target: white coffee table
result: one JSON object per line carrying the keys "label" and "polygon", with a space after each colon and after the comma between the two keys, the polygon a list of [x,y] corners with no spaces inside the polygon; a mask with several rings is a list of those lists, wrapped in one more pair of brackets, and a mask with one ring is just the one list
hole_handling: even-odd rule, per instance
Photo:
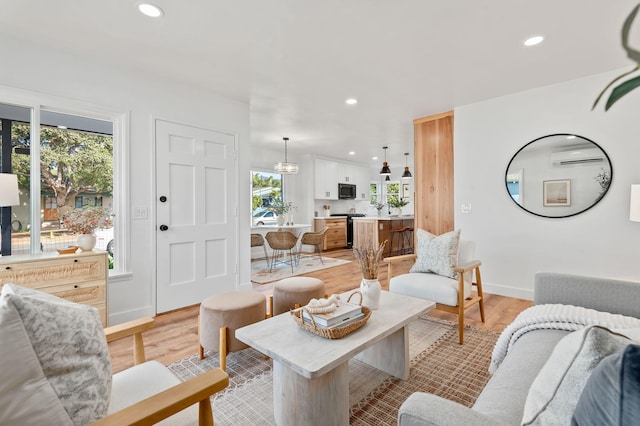
{"label": "white coffee table", "polygon": [[273,383],[274,415],[277,425],[349,425],[349,391],[348,360],[353,357],[400,379],[406,379],[409,375],[409,358],[408,325],[411,321],[435,307],[435,302],[382,291],[379,309],[373,311],[365,326],[341,339],[326,339],[308,332],[299,327],[288,312],[236,330],[237,338],[273,359]]}

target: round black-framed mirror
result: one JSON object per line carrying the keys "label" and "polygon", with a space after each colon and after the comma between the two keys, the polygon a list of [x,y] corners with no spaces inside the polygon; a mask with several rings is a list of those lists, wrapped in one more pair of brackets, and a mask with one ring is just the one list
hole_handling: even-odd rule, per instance
{"label": "round black-framed mirror", "polygon": [[513,155],[506,169],[505,178],[507,193],[514,203],[527,212],[538,216],[550,218],[566,218],[582,213],[594,206],[603,198],[609,189],[613,178],[613,171],[610,159],[606,152],[595,142],[582,136],[566,133],[559,133],[540,137],[526,144]]}

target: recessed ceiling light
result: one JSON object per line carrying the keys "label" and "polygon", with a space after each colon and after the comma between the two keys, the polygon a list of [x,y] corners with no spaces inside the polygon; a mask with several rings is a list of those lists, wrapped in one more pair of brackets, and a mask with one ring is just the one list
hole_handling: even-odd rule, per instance
{"label": "recessed ceiling light", "polygon": [[524,41],[524,45],[527,46],[532,46],[536,45],[540,43],[544,40],[544,37],[542,36],[533,36]]}
{"label": "recessed ceiling light", "polygon": [[57,125],[57,128],[60,129],[64,130],[67,129],[67,126],[61,125]]}
{"label": "recessed ceiling light", "polygon": [[358,103],[358,100],[354,98],[347,98],[345,102],[349,105],[354,105]]}
{"label": "recessed ceiling light", "polygon": [[140,12],[147,16],[155,18],[163,16],[164,14],[163,10],[159,7],[155,5],[148,3],[141,3],[137,5]]}
{"label": "recessed ceiling light", "polygon": [[577,136],[573,135],[569,135],[568,134],[567,139],[573,139]]}
{"label": "recessed ceiling light", "polygon": [[372,160],[378,160],[378,158],[379,157],[376,156],[372,157]]}
{"label": "recessed ceiling light", "polygon": [[355,151],[350,151],[349,154],[350,155],[352,156],[355,155]]}

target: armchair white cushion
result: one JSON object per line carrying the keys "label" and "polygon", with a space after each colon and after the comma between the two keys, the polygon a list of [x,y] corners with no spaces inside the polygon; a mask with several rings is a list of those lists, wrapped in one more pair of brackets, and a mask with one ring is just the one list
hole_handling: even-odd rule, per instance
{"label": "armchair white cushion", "polygon": [[[484,322],[484,308],[480,270],[480,262],[475,259],[475,241],[461,240],[456,245],[454,240],[460,231],[452,233],[443,234],[444,239],[435,250],[429,247],[430,243],[438,238],[422,230],[418,230],[418,254],[398,256],[384,259],[389,265],[389,292],[430,300],[436,302],[436,309],[458,314],[459,332],[459,341],[463,344],[464,311],[475,304],[479,304],[482,321]],[[425,269],[424,265],[412,268],[409,273],[393,276],[393,266],[399,262],[424,258],[422,251],[430,251],[429,257],[433,257],[433,253],[440,253],[445,259],[441,261],[431,259],[427,263],[447,263],[451,262],[454,278],[450,277],[446,268],[442,269],[428,267],[429,270],[439,270],[447,275],[442,275],[431,272],[416,272]],[[475,283],[477,287],[477,296],[472,295],[472,287]],[[452,252],[454,245],[458,252]],[[476,282],[472,282],[474,273]]]}

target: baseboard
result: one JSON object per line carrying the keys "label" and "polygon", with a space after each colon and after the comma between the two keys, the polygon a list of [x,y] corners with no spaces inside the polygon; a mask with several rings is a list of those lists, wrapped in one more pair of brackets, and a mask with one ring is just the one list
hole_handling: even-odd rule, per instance
{"label": "baseboard", "polygon": [[108,319],[108,326],[111,326],[138,319],[144,317],[154,317],[155,314],[151,305],[143,307],[134,309],[127,311],[116,313],[110,313]]}
{"label": "baseboard", "polygon": [[528,300],[534,300],[534,291],[532,290],[518,288],[500,285],[490,284],[483,281],[482,285],[484,293],[487,293],[504,296]]}

